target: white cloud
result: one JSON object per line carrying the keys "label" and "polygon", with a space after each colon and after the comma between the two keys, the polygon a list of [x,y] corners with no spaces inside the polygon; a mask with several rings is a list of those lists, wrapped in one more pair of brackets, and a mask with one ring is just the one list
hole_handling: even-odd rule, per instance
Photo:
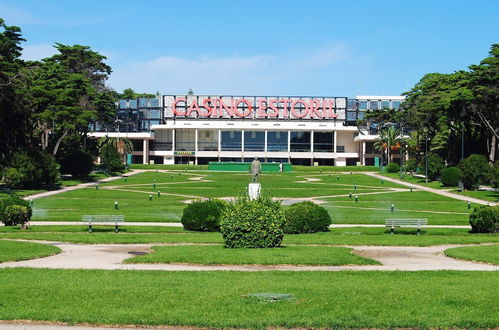
{"label": "white cloud", "polygon": [[309,53],[300,54],[293,52],[277,55],[270,55],[246,56],[235,55],[223,57],[201,57],[194,59],[168,56],[142,62],[129,62],[113,64],[113,73],[109,81],[109,85],[119,91],[129,87],[140,92],[181,93],[185,93],[190,87],[198,94],[256,94],[308,92],[301,87],[307,84],[306,79],[313,81],[315,76],[324,76],[324,72],[338,67],[351,56],[351,51],[349,46],[345,44],[334,44],[312,49],[308,49]]}
{"label": "white cloud", "polygon": [[22,54],[22,58],[26,60],[40,60],[44,58],[49,57],[59,52],[50,44],[39,44],[37,45],[22,45],[23,49]]}

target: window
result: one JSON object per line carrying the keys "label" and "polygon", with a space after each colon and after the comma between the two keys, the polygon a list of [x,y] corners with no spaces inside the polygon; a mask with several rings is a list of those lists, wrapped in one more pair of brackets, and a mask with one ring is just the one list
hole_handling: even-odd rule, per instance
{"label": "window", "polygon": [[369,104],[370,102],[369,106],[370,110],[377,110],[378,108],[378,101],[370,101]]}
{"label": "window", "polygon": [[288,150],[288,132],[286,131],[274,131],[272,132],[268,132],[267,135],[267,151],[282,151],[287,152]]}
{"label": "window", "polygon": [[310,152],[311,149],[310,132],[304,132],[300,131],[298,132],[291,132],[291,136],[290,143],[291,152]]}
{"label": "window", "polygon": [[245,131],[244,134],[244,151],[264,151],[265,145],[265,133],[262,131]]}
{"label": "window", "polygon": [[357,108],[356,101],[355,99],[349,99],[348,102],[348,109],[352,109],[355,110]]}
{"label": "window", "polygon": [[218,149],[218,132],[214,130],[199,130],[198,133],[198,150],[203,151],[217,151]]}
{"label": "window", "polygon": [[388,101],[381,101],[381,108],[383,109],[387,109],[389,108],[390,102]]}
{"label": "window", "polygon": [[367,101],[359,101],[359,110],[367,110]]}
{"label": "window", "polygon": [[333,152],[333,133],[331,132],[314,132],[314,149],[313,147],[314,152]]}
{"label": "window", "polygon": [[222,131],[221,134],[221,150],[224,151],[241,151],[242,149],[242,132],[240,131]]}
{"label": "window", "polygon": [[393,109],[399,109],[401,102],[402,101],[392,101],[392,105]]}

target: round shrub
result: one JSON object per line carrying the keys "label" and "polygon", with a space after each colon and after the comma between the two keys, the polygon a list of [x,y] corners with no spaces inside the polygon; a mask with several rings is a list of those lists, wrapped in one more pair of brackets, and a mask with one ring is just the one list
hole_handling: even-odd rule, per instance
{"label": "round shrub", "polygon": [[[436,154],[431,154],[428,156],[427,163],[427,167],[428,165],[427,172],[429,181],[433,181],[440,177],[442,172],[445,168],[445,164],[444,161],[441,157]],[[424,171],[424,166],[426,166],[426,164],[424,164],[423,169]]]}
{"label": "round shrub", "polygon": [[31,150],[27,152],[19,152],[14,155],[9,165],[4,172],[4,180],[9,187],[14,189],[25,188],[54,187],[60,185],[60,174],[58,169],[58,165],[52,156],[41,151],[35,150]]}
{"label": "round shrub", "polygon": [[12,226],[20,224],[20,225],[25,226],[25,224],[29,222],[30,216],[29,218],[28,208],[24,206],[16,205],[11,205],[6,207],[4,215],[4,222],[6,226]]}
{"label": "round shrub", "polygon": [[469,222],[472,228],[472,233],[495,233],[499,232],[499,207],[497,206],[492,207],[488,206],[480,206],[482,207],[475,208],[473,212],[471,213],[469,218]]}
{"label": "round shrub", "polygon": [[490,182],[492,175],[492,170],[491,166],[489,166],[487,158],[482,155],[474,154],[468,157],[460,162],[458,166],[462,172],[461,178],[463,182],[465,189],[475,190],[482,184]]}
{"label": "round shrub", "polygon": [[441,181],[444,186],[448,186],[453,187],[457,186],[461,176],[461,172],[459,168],[455,167],[450,167],[445,169],[442,173],[441,177]]}
{"label": "round shrub", "polygon": [[226,248],[263,248],[279,246],[282,241],[284,234],[283,230],[285,221],[284,213],[281,208],[280,202],[274,202],[270,198],[261,196],[253,201],[246,198],[239,198],[236,202],[228,204],[221,217],[220,222],[221,231]]}
{"label": "round shrub", "polygon": [[[15,195],[10,195],[6,198],[0,200],[0,221],[4,223],[6,227],[7,226],[12,226],[18,224],[24,224],[20,222],[14,221],[12,220],[15,219],[15,212],[19,211],[6,211],[13,206],[20,206],[26,209],[26,213],[27,221],[28,222],[32,215],[32,210],[30,205],[28,201],[26,201],[19,197]],[[23,217],[19,218],[23,220]]]}
{"label": "round shrub", "polygon": [[400,165],[392,162],[393,163],[389,163],[386,167],[386,172],[389,173],[396,173],[400,171]]}
{"label": "round shrub", "polygon": [[291,205],[285,212],[285,217],[286,221],[285,223],[284,232],[292,234],[301,233],[311,233],[328,231],[331,223],[331,219],[326,209],[310,201],[305,201]]}
{"label": "round shrub", "polygon": [[227,205],[226,201],[214,199],[204,200],[205,201],[199,200],[195,201],[184,208],[181,220],[184,227],[184,229],[194,231],[210,231],[208,232],[220,231],[220,227],[219,223],[221,214]]}

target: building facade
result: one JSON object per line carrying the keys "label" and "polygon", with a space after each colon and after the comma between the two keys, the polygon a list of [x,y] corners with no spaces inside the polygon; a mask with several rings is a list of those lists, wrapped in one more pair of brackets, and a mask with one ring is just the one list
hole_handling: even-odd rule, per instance
{"label": "building facade", "polygon": [[405,97],[397,96],[357,96],[354,100],[343,97],[299,97],[200,95],[164,95],[160,98],[128,100],[120,100],[118,104],[117,117],[113,126],[107,127],[94,123],[91,135],[95,137],[106,136],[128,138],[133,142],[134,150],[130,157],[131,163],[180,164],[207,164],[211,162],[247,162],[256,157],[265,162],[289,162],[296,165],[375,165],[380,154],[374,150],[374,142],[377,137],[377,127],[362,127],[357,125],[358,120],[363,118],[368,110],[398,108]]}

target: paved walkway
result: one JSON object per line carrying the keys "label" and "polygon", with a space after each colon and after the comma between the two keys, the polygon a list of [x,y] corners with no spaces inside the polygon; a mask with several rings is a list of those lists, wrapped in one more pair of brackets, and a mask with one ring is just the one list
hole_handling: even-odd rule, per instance
{"label": "paved walkway", "polygon": [[[94,187],[96,183],[108,182],[122,178],[124,176],[112,176],[114,177],[109,177],[93,182],[84,183],[73,186],[64,187],[60,189],[43,192],[31,195],[24,196],[23,199],[27,200],[40,198],[54,195],[62,193],[69,191],[90,187]],[[131,176],[143,172],[148,171],[141,169],[136,169],[126,173],[126,176]]]}
{"label": "paved walkway", "polygon": [[499,271],[499,266],[454,259],[447,257],[443,253],[446,249],[463,246],[475,246],[473,245],[444,245],[425,247],[401,246],[345,246],[352,248],[354,252],[362,256],[378,260],[382,265],[315,266],[277,265],[213,265],[191,264],[124,264],[123,261],[134,256],[149,253],[152,246],[204,245],[214,245],[212,244],[195,244],[191,243],[167,244],[101,244],[89,245],[57,242],[35,241],[44,244],[50,244],[58,247],[62,250],[60,254],[43,258],[17,262],[6,262],[0,264],[0,268],[26,267],[31,268],[76,269],[134,270],[188,271],[270,271],[274,270],[287,271],[330,271],[353,270],[371,271],[375,270],[382,271],[460,270],[467,271]]}
{"label": "paved walkway", "polygon": [[416,184],[410,183],[400,180],[380,175],[374,172],[360,172],[363,174],[373,177],[396,183],[402,185],[426,191],[451,198],[473,203],[484,205],[488,205],[493,206],[498,205],[498,203],[488,201],[467,196],[457,194],[449,192],[444,190],[436,189]]}

